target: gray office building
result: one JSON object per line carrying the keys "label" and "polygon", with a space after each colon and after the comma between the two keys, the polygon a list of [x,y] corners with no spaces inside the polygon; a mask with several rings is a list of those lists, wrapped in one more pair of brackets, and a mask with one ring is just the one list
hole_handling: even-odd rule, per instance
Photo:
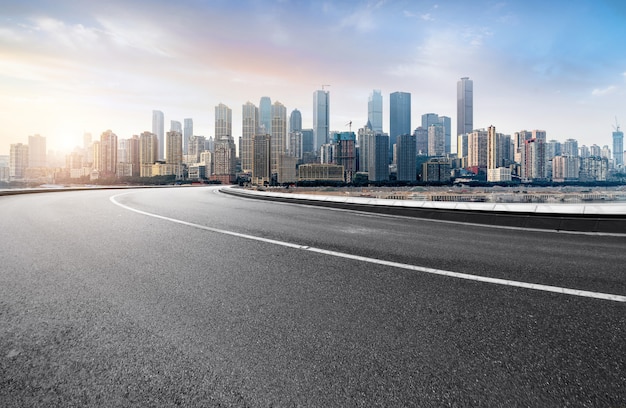
{"label": "gray office building", "polygon": [[463,77],[457,83],[457,136],[463,134],[470,134],[473,130],[473,81],[467,77]]}
{"label": "gray office building", "polygon": [[398,136],[412,133],[411,132],[411,94],[404,92],[395,92],[390,95],[390,122],[389,145],[388,149],[389,153],[389,158],[393,158],[393,146],[396,142]]}

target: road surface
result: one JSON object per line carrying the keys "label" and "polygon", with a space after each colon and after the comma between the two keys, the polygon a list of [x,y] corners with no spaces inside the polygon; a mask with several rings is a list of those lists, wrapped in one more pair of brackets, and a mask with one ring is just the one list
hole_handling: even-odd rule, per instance
{"label": "road surface", "polygon": [[214,188],[181,187],[122,191],[85,191],[0,197],[0,406],[528,406],[626,407],[626,237],[511,230],[258,201],[225,195]]}

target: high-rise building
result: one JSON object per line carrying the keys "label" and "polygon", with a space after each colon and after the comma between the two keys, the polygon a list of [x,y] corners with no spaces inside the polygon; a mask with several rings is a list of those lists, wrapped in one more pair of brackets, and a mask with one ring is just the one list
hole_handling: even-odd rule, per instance
{"label": "high-rise building", "polygon": [[131,138],[127,139],[127,143],[128,153],[127,152],[128,163],[131,164],[131,175],[134,177],[138,177],[140,174],[140,140],[138,135],[133,135]]}
{"label": "high-rise building", "polygon": [[374,89],[370,94],[368,100],[368,120],[371,125],[371,129],[375,132],[383,132],[383,100],[381,92],[382,91]]}
{"label": "high-rise building", "polygon": [[329,142],[329,92],[324,90],[316,90],[313,95],[313,126],[315,149],[317,153],[322,145]]}
{"label": "high-rise building", "polygon": [[389,153],[389,159],[393,158],[393,146],[396,142],[397,137],[401,135],[410,134],[411,132],[411,94],[406,92],[395,92],[390,95],[390,120],[389,145],[388,149]]}
{"label": "high-rise building", "polygon": [[20,143],[10,145],[9,169],[9,175],[11,179],[24,179],[26,171],[29,165],[29,146],[21,143]]}
{"label": "high-rise building", "polygon": [[614,162],[616,167],[624,165],[624,145],[623,143],[624,135],[619,126],[617,126],[615,131],[612,133]]}
{"label": "high-rise building", "polygon": [[227,139],[232,136],[232,110],[227,106],[221,103],[215,107],[215,140],[216,142],[221,139]]}
{"label": "high-rise building", "polygon": [[172,120],[171,119],[170,131],[174,131],[178,132],[182,134],[183,131],[182,126],[180,121]]}
{"label": "high-rise building", "polygon": [[271,136],[267,134],[255,134],[252,141],[253,147],[252,170],[252,183],[259,185],[263,185],[270,182],[271,178],[271,164],[270,160],[271,156]]}
{"label": "high-rise building", "polygon": [[242,137],[240,157],[241,159],[241,167],[243,172],[251,172],[253,169],[253,157],[254,153],[253,146],[253,141],[254,137],[259,131],[259,109],[252,103],[248,101],[247,103],[242,106]]}
{"label": "high-rise building", "polygon": [[428,156],[435,157],[440,157],[445,156],[445,129],[442,124],[437,122],[432,124],[428,127]]}
{"label": "high-rise building", "polygon": [[37,134],[28,137],[28,146],[29,168],[37,168],[46,167],[47,163],[46,158],[46,138]]}
{"label": "high-rise building", "polygon": [[577,155],[575,156],[563,155],[561,156],[555,156],[552,161],[552,180],[556,182],[576,181],[579,179],[580,165],[580,159]]}
{"label": "high-rise building", "polygon": [[488,132],[484,129],[478,129],[468,134],[468,155],[467,153],[468,161],[467,166],[475,170],[486,169],[488,160],[487,156],[488,146]]}
{"label": "high-rise building", "polygon": [[236,168],[236,148],[232,136],[225,136],[215,140],[215,151],[213,156],[214,168],[214,175],[211,177],[215,180],[218,180],[225,184],[229,184],[235,182]]}
{"label": "high-rise building", "polygon": [[166,133],[166,163],[171,164],[176,164],[180,165],[183,161],[182,147],[182,133],[178,131],[172,130]]}
{"label": "high-rise building", "polygon": [[359,128],[357,135],[357,144],[359,152],[358,157],[358,170],[361,172],[368,172],[369,162],[369,153],[370,145],[371,138],[375,133],[371,127],[371,123],[369,121],[363,128]]}
{"label": "high-rise building", "polygon": [[189,151],[189,144],[193,135],[193,119],[191,118],[185,118],[184,120],[183,137],[183,155],[187,155]]}
{"label": "high-rise building", "polygon": [[272,174],[277,174],[277,181],[281,182],[280,170],[283,157],[285,154],[287,135],[287,114],[286,107],[281,103],[277,101],[272,105],[271,116],[272,121],[271,126],[272,131],[271,136],[271,170]]}
{"label": "high-rise building", "polygon": [[576,139],[571,139],[571,138],[565,140],[562,146],[562,155],[565,155],[573,157],[578,157],[579,155],[578,143]]}
{"label": "high-rise building", "polygon": [[101,134],[100,141],[100,160],[98,170],[100,174],[100,177],[107,178],[116,177],[117,164],[118,162],[117,156],[118,142],[117,135],[110,130],[107,130]]}
{"label": "high-rise building", "polygon": [[457,136],[461,134],[470,134],[473,130],[473,81],[466,77],[462,77],[457,83]]}
{"label": "high-rise building", "polygon": [[389,135],[378,133],[374,133],[369,136],[368,167],[368,177],[369,181],[382,181],[389,180]]}
{"label": "high-rise building", "polygon": [[289,133],[296,132],[298,132],[302,130],[302,117],[301,113],[298,109],[294,109],[291,113],[290,115],[289,124]]}
{"label": "high-rise building", "polygon": [[335,144],[334,157],[334,163],[343,166],[345,171],[344,178],[345,182],[351,182],[357,170],[356,143],[356,136],[354,132],[341,132],[333,135],[333,143]]}
{"label": "high-rise building", "polygon": [[523,181],[543,181],[547,179],[547,172],[545,154],[545,144],[543,140],[533,138],[525,142],[524,149],[522,152],[521,177]]}
{"label": "high-rise building", "polygon": [[421,126],[416,128],[413,133],[415,137],[416,143],[416,154],[425,156],[428,155],[428,129]]}
{"label": "high-rise building", "polygon": [[396,162],[397,170],[397,181],[416,181],[416,143],[414,135],[399,135],[396,141],[396,154],[397,158]]}
{"label": "high-rise building", "polygon": [[157,160],[163,160],[165,156],[165,142],[164,119],[164,115],[162,111],[152,110],[152,133],[157,136],[158,144],[158,156]]}
{"label": "high-rise building", "polygon": [[260,97],[259,110],[259,126],[265,130],[261,130],[261,134],[271,134],[272,130],[272,120],[271,116],[272,116],[271,112],[272,106],[271,98],[266,96]]}
{"label": "high-rise building", "polygon": [[522,151],[524,150],[526,141],[532,139],[532,132],[525,130],[514,133],[513,143],[514,147],[514,161],[521,164],[522,160]]}

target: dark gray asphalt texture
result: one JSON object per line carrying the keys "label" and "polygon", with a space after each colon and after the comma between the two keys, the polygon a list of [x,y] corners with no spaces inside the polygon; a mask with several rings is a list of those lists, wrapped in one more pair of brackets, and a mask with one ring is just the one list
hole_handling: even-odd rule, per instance
{"label": "dark gray asphalt texture", "polygon": [[626,296],[626,238],[508,230],[258,201],[224,195],[213,188],[184,187],[122,191],[86,191],[0,197],[0,407],[169,406],[265,407],[270,406],[343,406],[626,407],[626,304],[445,277],[300,250],[206,230],[132,212],[109,201],[111,196],[129,207],[207,227],[351,254],[459,272]]}

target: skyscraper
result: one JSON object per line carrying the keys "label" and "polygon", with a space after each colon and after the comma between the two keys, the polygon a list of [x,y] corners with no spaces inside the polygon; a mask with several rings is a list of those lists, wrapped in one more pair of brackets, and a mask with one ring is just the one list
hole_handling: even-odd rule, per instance
{"label": "skyscraper", "polygon": [[368,152],[368,177],[369,181],[382,181],[389,180],[389,136],[381,133],[371,133],[368,137],[370,138],[368,144],[369,145]]}
{"label": "skyscraper", "polygon": [[289,133],[300,131],[302,130],[302,118],[301,113],[298,109],[294,109],[291,113],[290,115],[289,124]]}
{"label": "skyscraper", "polygon": [[158,142],[158,159],[163,160],[165,156],[165,144],[164,119],[164,115],[162,111],[152,110],[152,133],[157,136]]}
{"label": "skyscraper", "polygon": [[253,154],[254,156],[253,140],[259,129],[259,109],[252,103],[248,101],[247,103],[242,106],[242,142],[240,155],[241,159],[241,167],[243,172],[251,172],[253,169]]}
{"label": "skyscraper", "polygon": [[397,170],[397,181],[416,181],[416,143],[414,135],[400,135],[396,140]]}
{"label": "skyscraper", "polygon": [[174,130],[172,130],[166,133],[166,163],[171,164],[182,164],[183,160],[182,147],[182,133]]}
{"label": "skyscraper", "polygon": [[98,169],[101,177],[105,178],[116,177],[117,164],[118,142],[117,135],[110,130],[107,130],[101,134],[100,143],[100,160]]}
{"label": "skyscraper", "polygon": [[46,138],[37,134],[28,137],[28,147],[29,167],[34,168],[46,167]]}
{"label": "skyscraper", "polygon": [[216,142],[221,139],[227,139],[228,137],[232,137],[232,110],[227,106],[221,103],[215,107],[215,140]]}
{"label": "skyscraper", "polygon": [[190,141],[193,136],[193,119],[191,118],[185,118],[184,120],[183,139],[183,153],[184,155],[188,154]]}
{"label": "skyscraper", "polygon": [[170,130],[178,132],[182,134],[183,130],[182,129],[181,121],[171,120]]}
{"label": "skyscraper", "polygon": [[612,133],[613,143],[613,155],[615,166],[620,166],[624,165],[624,148],[623,141],[624,135],[620,128],[618,124],[615,131]]}
{"label": "skyscraper", "polygon": [[313,95],[313,127],[315,148],[318,152],[322,144],[329,143],[329,92],[324,90],[316,90]]}
{"label": "skyscraper", "polygon": [[271,136],[271,172],[278,174],[278,180],[280,180],[279,170],[281,166],[282,157],[285,153],[287,134],[287,118],[286,107],[281,103],[277,101],[272,105],[271,116],[272,121],[271,126],[272,131]]}
{"label": "skyscraper", "polygon": [[411,94],[404,92],[395,92],[390,95],[390,122],[389,145],[389,157],[393,158],[393,146],[396,142],[398,136],[411,133]]}
{"label": "skyscraper", "polygon": [[375,132],[382,132],[383,112],[383,101],[381,91],[377,89],[373,90],[368,99],[368,119],[371,125],[371,129]]}
{"label": "skyscraper", "polygon": [[10,152],[9,163],[10,173],[9,175],[11,179],[21,179],[25,177],[26,169],[28,167],[29,159],[29,146],[21,143],[15,144],[10,144]]}
{"label": "skyscraper", "polygon": [[457,83],[457,136],[461,134],[471,133],[473,130],[473,81],[467,77],[463,77]]}
{"label": "skyscraper", "polygon": [[271,115],[272,103],[270,97],[264,96],[260,98],[259,111],[259,122],[260,122],[259,126],[264,128],[264,134],[271,134],[272,130],[272,120]]}

